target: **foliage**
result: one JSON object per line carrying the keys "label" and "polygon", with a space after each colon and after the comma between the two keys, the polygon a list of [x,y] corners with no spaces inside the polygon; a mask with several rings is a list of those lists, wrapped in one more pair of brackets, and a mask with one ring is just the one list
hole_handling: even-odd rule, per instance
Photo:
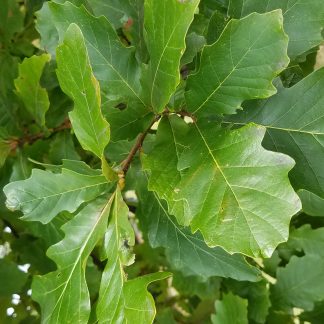
{"label": "foliage", "polygon": [[72,0],[27,0],[3,0],[0,9],[0,236],[0,323],[211,323],[320,323],[323,315],[324,295],[323,275],[324,213],[324,69],[315,70],[316,56],[321,44],[324,25],[324,8],[322,0]]}

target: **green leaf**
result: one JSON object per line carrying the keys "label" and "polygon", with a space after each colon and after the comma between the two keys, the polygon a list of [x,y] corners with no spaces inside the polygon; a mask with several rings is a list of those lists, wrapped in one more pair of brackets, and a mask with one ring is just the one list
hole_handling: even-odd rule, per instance
{"label": "green leaf", "polygon": [[19,270],[17,265],[13,262],[6,259],[0,259],[0,275],[1,279],[0,292],[0,297],[7,296],[13,296],[11,295],[19,293],[27,281],[28,275],[20,270]]}
{"label": "green leaf", "polygon": [[170,214],[175,215],[180,223],[184,223],[184,220],[180,219],[180,215],[184,213],[182,203],[172,199],[177,186],[181,179],[180,173],[177,169],[180,156],[185,147],[181,142],[186,135],[189,129],[188,125],[176,115],[171,115],[173,116],[163,118],[159,124],[157,136],[154,147],[154,149],[148,152],[147,156],[142,155],[142,164],[144,170],[150,170],[150,178],[148,186],[149,190],[157,192],[159,197],[167,201]]}
{"label": "green leaf", "polygon": [[11,150],[10,144],[9,142],[4,140],[0,137],[0,169],[3,166]]}
{"label": "green leaf", "polygon": [[43,54],[39,56],[35,55],[29,58],[25,58],[23,62],[19,66],[19,74],[18,78],[14,81],[17,95],[22,99],[27,110],[40,126],[45,126],[45,115],[50,106],[48,95],[46,89],[42,88],[40,84],[40,80],[45,64],[50,61],[50,54]]}
{"label": "green leaf", "polygon": [[69,115],[74,131],[79,141],[84,149],[92,152],[102,159],[104,149],[109,141],[110,136],[109,125],[101,113],[101,106],[100,87],[98,82],[93,75],[90,64],[84,39],[81,31],[77,25],[71,24],[66,33],[63,44],[57,48],[57,62],[58,66],[57,73],[62,90],[73,99],[75,105],[73,111]]}
{"label": "green leaf", "polygon": [[126,108],[121,110],[117,108],[108,109],[105,115],[109,121],[111,125],[111,140],[114,141],[127,140],[131,140],[135,138],[138,134],[146,130],[154,118],[154,115],[151,110],[147,107],[140,104],[132,103]]}
{"label": "green leaf", "polygon": [[57,164],[59,164],[62,160],[66,159],[75,160],[80,160],[80,156],[79,155],[76,151],[74,146],[73,139],[71,135],[70,131],[66,130],[58,133],[50,144],[49,157],[52,163]]}
{"label": "green leaf", "polygon": [[293,231],[290,235],[287,244],[295,249],[299,250],[303,250],[306,255],[313,255],[319,257],[324,255],[324,228],[312,229],[310,225],[307,224]]}
{"label": "green leaf", "polygon": [[101,84],[101,90],[107,95],[109,100],[122,100],[139,102],[143,102],[139,95],[140,91],[140,69],[136,61],[135,56],[134,48],[130,47],[126,48],[120,41],[118,36],[113,28],[106,18],[102,16],[97,18],[93,16],[83,7],[79,8],[68,2],[63,5],[51,2],[49,5],[51,13],[51,18],[57,29],[61,40],[71,22],[77,24],[81,30],[87,47],[92,68],[95,76]]}
{"label": "green leaf", "polygon": [[261,101],[259,105],[251,103],[244,109],[244,112],[238,114],[230,120],[239,125],[253,122],[267,127],[267,135],[264,141],[265,148],[278,151],[289,155],[296,161],[296,165],[290,174],[291,181],[295,189],[305,189],[314,193],[324,199],[324,116],[323,112],[324,98],[324,94],[322,90],[324,86],[324,69],[320,69],[310,75],[292,87],[287,89],[283,89],[276,95],[266,101]]}
{"label": "green leaf", "polygon": [[243,19],[230,21],[216,43],[209,46],[205,46],[202,52],[199,72],[188,77],[186,97],[188,110],[196,115],[213,114],[234,114],[244,100],[269,97],[277,92],[271,81],[288,65],[289,60],[286,54],[288,41],[287,35],[283,32],[281,11],[277,10],[266,14],[260,14],[254,13]]}
{"label": "green leaf", "polygon": [[231,17],[241,18],[253,12],[263,13],[269,11],[281,8],[284,20],[284,29],[289,37],[288,55],[292,58],[294,58],[312,48],[320,45],[323,39],[322,34],[321,34],[324,27],[324,9],[322,0],[271,0],[267,1],[259,0],[230,0],[230,4],[228,12]]}
{"label": "green leaf", "polygon": [[126,276],[122,267],[129,265],[134,262],[134,257],[130,249],[134,245],[135,241],[134,231],[128,219],[128,208],[123,199],[118,188],[114,195],[110,212],[108,228],[105,235],[103,257],[108,259],[106,266],[103,272],[100,288],[98,302],[96,310],[97,318],[100,323],[121,323],[125,322],[144,323],[152,323],[155,315],[155,309],[153,299],[146,289],[147,285],[151,282],[167,278],[170,274],[161,272],[126,281]]}
{"label": "green leaf", "polygon": [[163,1],[157,0],[145,0],[144,9],[144,17],[145,37],[150,58],[149,64],[144,70],[143,82],[145,95],[147,96],[147,100],[156,113],[162,112],[168,103],[170,98],[180,81],[180,73],[179,69],[180,59],[185,50],[185,37],[193,18],[199,2],[198,0],[184,1],[167,0]]}
{"label": "green leaf", "polygon": [[317,255],[311,255],[311,254],[299,258],[293,255],[288,264],[285,268],[278,268],[277,273],[277,280],[276,285],[272,288],[271,299],[273,308],[277,310],[289,311],[291,308],[296,307],[306,310],[312,310],[314,306],[314,302],[319,301],[324,299],[324,281],[322,280],[324,268],[324,258]]}
{"label": "green leaf", "polygon": [[256,281],[259,279],[260,272],[246,262],[243,256],[239,255],[230,255],[219,247],[209,248],[200,235],[191,233],[188,229],[178,225],[174,217],[168,214],[166,203],[158,198],[156,194],[142,190],[138,191],[139,205],[136,215],[138,216],[143,229],[147,234],[150,245],[154,248],[163,247],[166,249],[166,255],[172,268],[179,270],[185,276],[198,276],[205,280],[212,276],[229,277],[239,280]]}
{"label": "green leaf", "polygon": [[43,223],[49,223],[56,215],[62,211],[74,212],[84,202],[90,201],[107,190],[109,186],[106,179],[103,175],[87,175],[63,168],[61,174],[55,174],[37,169],[33,169],[30,179],[10,183],[4,189],[7,198],[6,205],[9,209],[22,211],[24,215],[22,218],[31,221],[39,221]]}
{"label": "green leaf", "polygon": [[316,195],[309,191],[305,190],[300,190],[299,189],[298,194],[302,202],[302,208],[305,213],[311,216],[324,216],[324,198],[322,198]]}
{"label": "green leaf", "polygon": [[64,225],[65,238],[48,250],[47,254],[57,265],[57,270],[43,276],[36,276],[33,281],[32,287],[33,299],[40,304],[42,311],[42,323],[87,323],[90,313],[90,299],[85,277],[85,272],[86,262],[91,252],[97,243],[104,235],[113,197],[107,202],[97,200],[89,204],[83,209],[69,222]]}
{"label": "green leaf", "polygon": [[194,32],[191,33],[186,36],[186,49],[181,59],[181,66],[187,64],[191,63],[198,52],[200,52],[203,47],[206,43],[206,41],[205,37]]}
{"label": "green leaf", "polygon": [[17,2],[9,0],[4,0],[1,5],[0,10],[0,43],[9,44],[11,39],[13,35],[21,30],[23,26],[24,14],[20,10],[19,4]]}
{"label": "green leaf", "polygon": [[[160,198],[167,200],[170,213],[175,215],[179,223],[183,225],[190,225],[193,231],[201,230],[207,245],[212,246],[218,245],[231,253],[237,252],[252,256],[270,256],[275,248],[279,243],[287,240],[288,236],[289,222],[292,216],[300,210],[300,200],[291,187],[288,178],[288,173],[294,164],[292,159],[285,155],[267,151],[260,145],[265,132],[265,128],[252,124],[240,129],[228,131],[211,122],[192,124],[184,139],[178,140],[172,140],[173,133],[167,134],[164,129],[158,130],[157,139],[157,144],[149,154],[144,162],[144,168],[151,170],[149,189],[156,191]],[[178,156],[175,147],[181,147],[186,149]],[[161,151],[163,141],[172,144],[166,145]],[[170,169],[161,169],[168,163]],[[179,171],[174,168],[178,158],[177,166]]]}
{"label": "green leaf", "polygon": [[247,300],[241,298],[230,293],[225,295],[221,301],[216,301],[215,306],[216,311],[216,315],[212,315],[211,319],[213,324],[248,324],[247,313]]}
{"label": "green leaf", "polygon": [[98,0],[91,0],[91,6],[97,16],[103,15],[107,17],[109,22],[113,24],[116,29],[122,28],[125,35],[131,43],[132,45],[136,46],[139,57],[142,62],[145,62],[147,59],[147,51],[143,33],[143,27],[144,13],[143,15],[144,7],[144,0],[126,0],[122,1],[118,0],[108,0],[104,1]]}
{"label": "green leaf", "polygon": [[232,280],[226,280],[225,285],[232,291],[239,296],[248,300],[248,319],[254,323],[265,323],[271,304],[269,296],[269,282],[264,279],[255,283],[244,282],[240,282]]}

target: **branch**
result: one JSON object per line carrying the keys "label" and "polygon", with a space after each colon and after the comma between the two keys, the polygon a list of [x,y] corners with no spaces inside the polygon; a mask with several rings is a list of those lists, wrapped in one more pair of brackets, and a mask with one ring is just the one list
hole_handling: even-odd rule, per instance
{"label": "branch", "polygon": [[161,115],[156,115],[146,130],[142,133],[140,133],[134,145],[130,151],[127,157],[121,164],[122,170],[124,175],[126,175],[127,172],[134,157],[140,148],[141,148],[145,138],[149,132],[154,123],[160,119],[161,117]]}
{"label": "branch", "polygon": [[60,125],[54,128],[51,128],[47,130],[51,133],[48,135],[48,133],[42,132],[35,134],[26,134],[22,137],[18,138],[12,138],[8,140],[10,144],[11,148],[11,152],[17,149],[17,147],[21,147],[27,144],[31,145],[32,144],[38,140],[46,138],[48,138],[61,131],[66,129],[70,129],[71,128],[71,124],[69,120],[67,119]]}

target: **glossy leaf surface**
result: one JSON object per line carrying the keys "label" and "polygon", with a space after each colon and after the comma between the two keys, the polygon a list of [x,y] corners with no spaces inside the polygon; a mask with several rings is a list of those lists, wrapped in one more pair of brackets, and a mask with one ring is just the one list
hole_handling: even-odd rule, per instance
{"label": "glossy leaf surface", "polygon": [[[81,31],[77,25],[71,24],[66,33],[63,44],[57,48],[57,59],[58,67],[57,74],[63,91],[73,99],[75,105],[73,111],[68,114],[77,137],[83,148],[94,153],[100,158],[103,156],[104,148],[108,144],[110,136],[109,124],[104,118],[101,112],[101,106],[100,87],[92,72],[83,36]],[[74,53],[78,53],[77,60]]]}
{"label": "glossy leaf surface", "polygon": [[186,100],[189,111],[198,116],[209,114],[234,114],[244,100],[258,98],[266,98],[277,92],[271,81],[288,65],[289,60],[286,54],[288,41],[287,35],[283,32],[281,12],[277,10],[266,14],[260,14],[254,13],[241,20],[231,20],[226,27],[220,37],[214,44],[204,47],[201,57],[200,67],[197,73],[189,76],[187,85]]}
{"label": "glossy leaf surface", "polygon": [[228,277],[234,278],[237,280],[258,281],[260,273],[246,262],[242,256],[238,255],[230,255],[222,249],[218,247],[210,248],[206,245],[201,235],[191,233],[189,229],[182,226],[178,225],[176,219],[168,213],[166,203],[158,198],[156,193],[143,192],[139,195],[140,201],[138,216],[143,228],[147,234],[150,244],[154,248],[163,246],[166,250],[166,255],[172,267],[182,272],[184,276],[194,275],[206,279],[213,276]]}
{"label": "glossy leaf surface", "polygon": [[[160,152],[161,141],[146,160],[144,166],[150,170],[152,179],[149,183],[150,190],[155,190],[160,197],[167,200],[170,212],[175,215],[180,224],[190,225],[194,231],[200,230],[209,246],[219,245],[229,252],[240,252],[251,256],[266,255],[270,256],[277,245],[288,238],[288,226],[290,219],[301,207],[298,197],[289,185],[288,172],[294,165],[293,161],[287,156],[267,151],[261,147],[261,142],[265,132],[264,128],[252,124],[237,130],[229,131],[219,128],[213,123],[196,124],[192,125],[184,140],[180,144],[185,148],[179,158],[177,165],[178,171],[173,172],[177,177],[172,180],[173,190],[169,189],[170,182],[161,182],[164,176],[159,176],[162,171],[159,167],[162,161],[169,163],[167,155]],[[172,133],[167,134],[163,131],[157,136],[172,143]],[[160,188],[156,183],[156,178],[160,179]],[[239,227],[240,235],[236,232]],[[272,170],[276,170],[276,177]],[[173,208],[175,201],[177,208]]]}
{"label": "glossy leaf surface", "polygon": [[166,1],[152,0],[146,0],[144,5],[145,17],[144,23],[145,29],[145,37],[150,58],[150,60],[143,79],[144,89],[148,96],[147,102],[153,107],[155,112],[159,112],[163,111],[176,87],[180,81],[180,59],[185,49],[185,37],[194,16],[195,11],[199,3],[199,0],[184,1],[164,0]]}
{"label": "glossy leaf surface", "polygon": [[19,181],[11,183],[3,189],[7,197],[6,204],[9,209],[22,211],[24,215],[23,218],[27,220],[36,220],[46,224],[53,219],[56,215],[62,211],[74,212],[84,202],[92,200],[105,191],[109,186],[106,179],[103,175],[88,175],[67,169],[62,169],[62,174],[54,174],[50,172],[34,169],[30,178],[26,180]]}
{"label": "glossy leaf surface", "polygon": [[321,34],[324,27],[324,8],[321,0],[271,0],[267,1],[261,0],[229,0],[229,15],[236,18],[241,18],[253,12],[257,12],[262,13],[281,8],[284,20],[284,29],[289,37],[289,42],[288,53],[290,57],[294,58],[312,48],[317,46],[322,42],[323,38]]}

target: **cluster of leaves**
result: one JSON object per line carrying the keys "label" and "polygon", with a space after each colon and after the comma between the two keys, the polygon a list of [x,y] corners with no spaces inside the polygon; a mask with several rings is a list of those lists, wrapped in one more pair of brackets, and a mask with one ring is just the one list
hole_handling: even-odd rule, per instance
{"label": "cluster of leaves", "polygon": [[293,323],[297,320],[320,324],[324,315],[324,254],[324,69],[315,70],[316,56],[322,41],[324,22],[324,6],[322,0],[72,0],[25,0],[2,0],[0,12],[0,225],[2,229],[0,251],[0,319],[6,323],[153,323],[250,323]]}

